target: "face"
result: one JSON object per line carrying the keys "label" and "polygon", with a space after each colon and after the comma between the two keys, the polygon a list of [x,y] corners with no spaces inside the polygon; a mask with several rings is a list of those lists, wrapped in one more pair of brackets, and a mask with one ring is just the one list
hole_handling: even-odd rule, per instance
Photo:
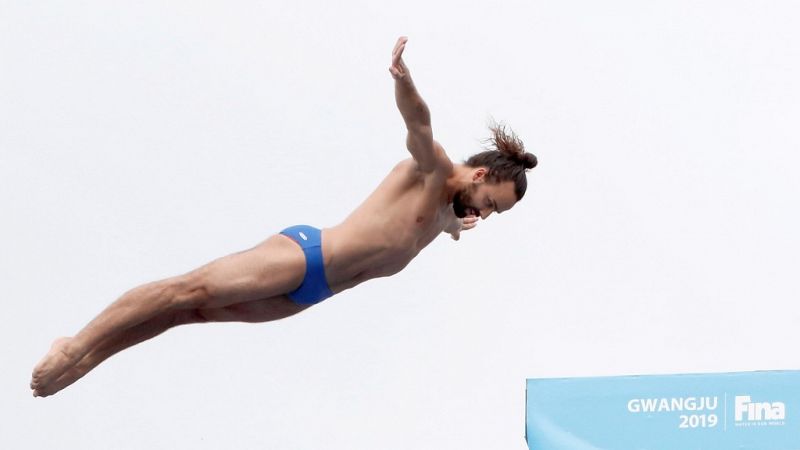
{"label": "face", "polygon": [[472,215],[486,219],[494,212],[501,213],[513,207],[516,202],[516,198],[513,181],[508,181],[497,183],[492,183],[485,180],[486,169],[480,168],[474,172],[472,183],[455,195],[453,201],[453,207],[455,215],[460,218]]}

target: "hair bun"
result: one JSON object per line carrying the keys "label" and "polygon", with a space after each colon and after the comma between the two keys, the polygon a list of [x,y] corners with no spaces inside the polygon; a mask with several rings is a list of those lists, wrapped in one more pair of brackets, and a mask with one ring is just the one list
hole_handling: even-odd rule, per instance
{"label": "hair bun", "polygon": [[538,163],[537,157],[531,153],[524,153],[519,155],[517,160],[524,166],[526,170],[531,169],[536,167]]}
{"label": "hair bun", "polygon": [[525,152],[524,144],[512,130],[506,131],[506,126],[503,124],[492,123],[489,127],[493,134],[488,141],[494,149],[500,152],[511,160],[524,166],[526,170],[531,169],[537,166],[538,160],[534,154]]}

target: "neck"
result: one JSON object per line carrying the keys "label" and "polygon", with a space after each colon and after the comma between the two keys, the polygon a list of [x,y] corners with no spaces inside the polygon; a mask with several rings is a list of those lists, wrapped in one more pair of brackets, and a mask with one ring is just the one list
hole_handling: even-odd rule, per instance
{"label": "neck", "polygon": [[452,175],[446,180],[446,191],[448,204],[452,203],[454,196],[472,182],[472,174],[475,169],[462,164],[454,164]]}

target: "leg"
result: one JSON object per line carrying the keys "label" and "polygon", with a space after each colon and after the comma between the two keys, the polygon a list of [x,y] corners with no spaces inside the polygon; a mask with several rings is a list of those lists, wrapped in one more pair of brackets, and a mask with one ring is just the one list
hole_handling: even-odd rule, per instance
{"label": "leg", "polygon": [[197,320],[201,322],[237,322],[260,323],[282,319],[299,313],[312,305],[301,305],[296,303],[285,296],[278,296],[267,299],[261,299],[239,303],[225,307],[200,309],[196,310]]}
{"label": "leg", "polygon": [[140,286],[128,292],[107,308],[71,339],[50,351],[34,370],[31,383],[31,389],[40,390],[54,381],[86,356],[89,351],[118,333],[166,312],[187,309],[214,309],[249,301],[280,296],[295,289],[302,281],[305,271],[305,257],[299,246],[285,236],[274,235],[254,248],[218,259],[185,275]]}
{"label": "leg", "polygon": [[[175,326],[199,321],[197,314],[191,310],[180,310],[182,311],[167,312],[120,332],[93,349],[76,364],[51,383],[34,390],[33,396],[45,397],[56,393],[72,384],[107,359],[120,351],[154,337]],[[56,351],[72,338],[58,338],[54,343],[52,351]]]}
{"label": "leg", "polygon": [[[195,310],[180,310],[165,313],[126,330],[103,342],[97,347],[93,349],[75,365],[50,384],[34,391],[34,396],[50,396],[74,383],[107,359],[117,353],[132,346],[154,337],[173,327],[186,324],[209,322],[228,322],[232,321],[253,323],[270,321],[288,317],[306,309],[309,305],[298,305],[285,297],[281,296],[270,299],[262,299],[230,305],[226,307]],[[65,343],[70,338],[61,338],[54,343],[54,348]]]}

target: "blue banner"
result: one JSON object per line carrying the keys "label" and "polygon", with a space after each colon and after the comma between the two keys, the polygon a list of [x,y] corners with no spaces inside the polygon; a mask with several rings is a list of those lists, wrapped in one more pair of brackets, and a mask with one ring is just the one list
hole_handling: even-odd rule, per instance
{"label": "blue banner", "polygon": [[526,438],[530,450],[800,450],[800,371],[768,371],[739,373],[546,379],[527,379]]}

